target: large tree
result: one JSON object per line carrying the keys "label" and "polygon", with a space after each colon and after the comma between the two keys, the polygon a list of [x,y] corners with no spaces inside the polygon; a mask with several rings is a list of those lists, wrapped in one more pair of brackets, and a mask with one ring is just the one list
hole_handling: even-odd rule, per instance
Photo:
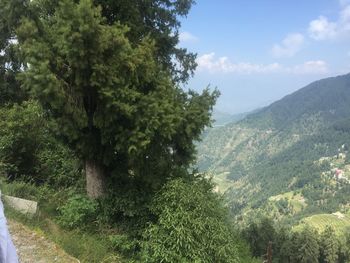
{"label": "large tree", "polygon": [[[73,1],[64,0],[56,2],[31,1],[32,9],[38,11],[36,19],[25,17],[17,32],[21,50],[25,61],[25,69],[21,76],[24,85],[41,103],[46,110],[61,125],[60,133],[85,162],[88,195],[95,198],[102,196],[106,189],[106,178],[111,175],[137,178],[152,188],[157,188],[170,176],[174,176],[179,169],[187,169],[194,156],[194,140],[198,139],[203,129],[210,121],[210,113],[218,95],[216,91],[212,93],[206,89],[201,95],[191,91],[186,93],[176,84],[186,81],[195,67],[194,56],[176,48],[178,23],[176,16],[186,14],[192,1],[130,1],[139,3],[133,13],[125,17],[124,7],[128,11],[129,1],[118,1],[117,7],[107,1],[101,1],[102,7],[96,5],[90,0]],[[147,17],[139,11],[146,11]],[[152,12],[158,16],[152,18]]]}
{"label": "large tree", "polygon": [[319,262],[322,263],[334,263],[338,262],[339,243],[338,238],[335,233],[335,231],[331,226],[327,226],[325,230],[323,232],[320,237],[320,251]]}
{"label": "large tree", "polygon": [[21,67],[23,66],[22,61],[18,53],[16,35],[15,30],[18,26],[22,15],[29,16],[28,10],[26,7],[28,1],[18,0],[0,0],[0,105],[23,101],[27,97],[25,92],[16,78],[17,74],[21,71]]}
{"label": "large tree", "polygon": [[119,1],[111,0],[94,0],[94,2],[102,7],[102,14],[107,20],[110,25],[118,21],[128,26],[130,29],[127,33],[128,39],[134,43],[138,42],[146,35],[150,35],[155,42],[157,57],[163,68],[171,71],[172,78],[177,82],[186,82],[193,73],[196,66],[195,59],[196,55],[187,51],[185,48],[181,48],[177,45],[179,41],[178,37],[180,24],[177,16],[186,16],[195,0],[123,0]]}
{"label": "large tree", "polygon": [[298,248],[298,250],[294,253],[296,253],[296,257],[297,262],[304,263],[318,263],[319,253],[319,251],[318,234],[316,230],[307,225],[304,228],[300,233],[299,232],[295,241]]}

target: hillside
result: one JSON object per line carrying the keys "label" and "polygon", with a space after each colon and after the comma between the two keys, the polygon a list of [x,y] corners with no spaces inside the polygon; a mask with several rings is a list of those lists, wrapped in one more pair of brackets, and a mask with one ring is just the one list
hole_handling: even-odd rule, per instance
{"label": "hillside", "polygon": [[[233,215],[247,214],[254,209],[260,208],[264,212],[271,204],[271,197],[285,194],[289,192],[301,192],[305,203],[299,211],[290,212],[284,212],[284,218],[300,219],[305,216],[320,213],[332,213],[342,209],[346,209],[349,205],[350,184],[346,180],[342,181],[333,180],[335,169],[346,169],[350,163],[348,152],[348,145],[350,141],[350,74],[317,81],[246,117],[241,121],[229,124],[223,127],[215,127],[205,133],[203,140],[198,146],[198,166],[201,171],[209,171],[217,176],[220,180],[219,186],[225,189]],[[283,201],[278,203],[283,206]],[[323,176],[328,173],[328,177]]]}
{"label": "hillside", "polygon": [[215,109],[214,108],[212,115],[213,125],[214,127],[223,126],[230,123],[235,123],[245,118],[248,114],[256,112],[256,110],[255,110],[251,112],[245,112],[236,114],[232,114],[228,113]]}

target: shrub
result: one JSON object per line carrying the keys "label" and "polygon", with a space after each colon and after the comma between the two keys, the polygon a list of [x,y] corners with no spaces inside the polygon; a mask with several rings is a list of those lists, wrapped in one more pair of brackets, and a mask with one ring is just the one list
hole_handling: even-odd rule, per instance
{"label": "shrub", "polygon": [[20,105],[15,105],[12,107],[8,107],[0,108],[0,168],[8,177],[17,177],[20,175],[34,174],[34,168],[37,161],[36,154],[41,144],[43,134],[47,125],[45,124],[42,111],[37,103],[30,101]]}
{"label": "shrub", "polygon": [[33,184],[20,181],[16,182],[9,183],[3,182],[1,182],[1,190],[4,194],[27,199],[39,201],[43,195],[47,194],[46,190],[49,190],[45,187],[43,187],[39,188],[34,185]]}
{"label": "shrub", "polygon": [[56,189],[80,184],[81,179],[79,163],[73,152],[55,137],[56,124],[46,116],[44,110],[34,101],[27,101],[20,105],[14,104],[15,105],[0,108],[0,174],[6,176],[11,179],[20,179],[24,181],[39,184],[48,184]]}
{"label": "shrub", "polygon": [[38,162],[35,168],[36,173],[35,177],[37,182],[43,182],[55,188],[67,188],[73,186],[78,186],[83,185],[82,181],[83,177],[81,173],[81,166],[78,160],[75,156],[73,152],[66,146],[51,136],[44,141],[45,144],[40,150],[37,154],[37,158]]}
{"label": "shrub", "polygon": [[72,228],[85,228],[89,225],[93,224],[96,219],[98,206],[97,202],[88,198],[88,197],[81,195],[76,195],[70,198],[66,204],[59,208],[61,214],[58,219],[58,221],[63,227]]}
{"label": "shrub", "polygon": [[203,178],[197,178],[191,181],[186,181],[182,179],[176,179],[168,182],[156,196],[151,206],[152,212],[157,216],[158,220],[147,227],[143,235],[142,250],[142,262],[238,262],[238,255],[234,233],[227,220],[227,213],[221,202],[222,200],[212,190],[212,184]]}
{"label": "shrub", "polygon": [[139,242],[135,239],[132,239],[126,235],[122,234],[118,234],[120,235],[110,235],[109,238],[110,246],[115,250],[125,255],[135,255],[139,246]]}

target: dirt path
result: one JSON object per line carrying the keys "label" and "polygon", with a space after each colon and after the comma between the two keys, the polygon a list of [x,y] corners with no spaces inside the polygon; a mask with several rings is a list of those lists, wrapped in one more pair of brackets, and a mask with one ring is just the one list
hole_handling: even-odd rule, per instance
{"label": "dirt path", "polygon": [[53,262],[58,263],[78,263],[78,260],[70,256],[66,253],[54,243],[48,240],[43,236],[31,230],[25,226],[17,222],[9,220],[8,224],[13,241],[16,247],[19,258],[21,263],[49,263]]}

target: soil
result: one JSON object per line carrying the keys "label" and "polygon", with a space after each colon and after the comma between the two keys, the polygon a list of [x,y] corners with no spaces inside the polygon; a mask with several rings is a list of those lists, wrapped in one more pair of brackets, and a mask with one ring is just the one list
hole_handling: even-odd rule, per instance
{"label": "soil", "polygon": [[65,252],[61,248],[51,241],[47,239],[42,235],[15,221],[9,219],[8,223],[13,242],[16,248],[20,263],[78,263],[78,260],[70,256]]}

